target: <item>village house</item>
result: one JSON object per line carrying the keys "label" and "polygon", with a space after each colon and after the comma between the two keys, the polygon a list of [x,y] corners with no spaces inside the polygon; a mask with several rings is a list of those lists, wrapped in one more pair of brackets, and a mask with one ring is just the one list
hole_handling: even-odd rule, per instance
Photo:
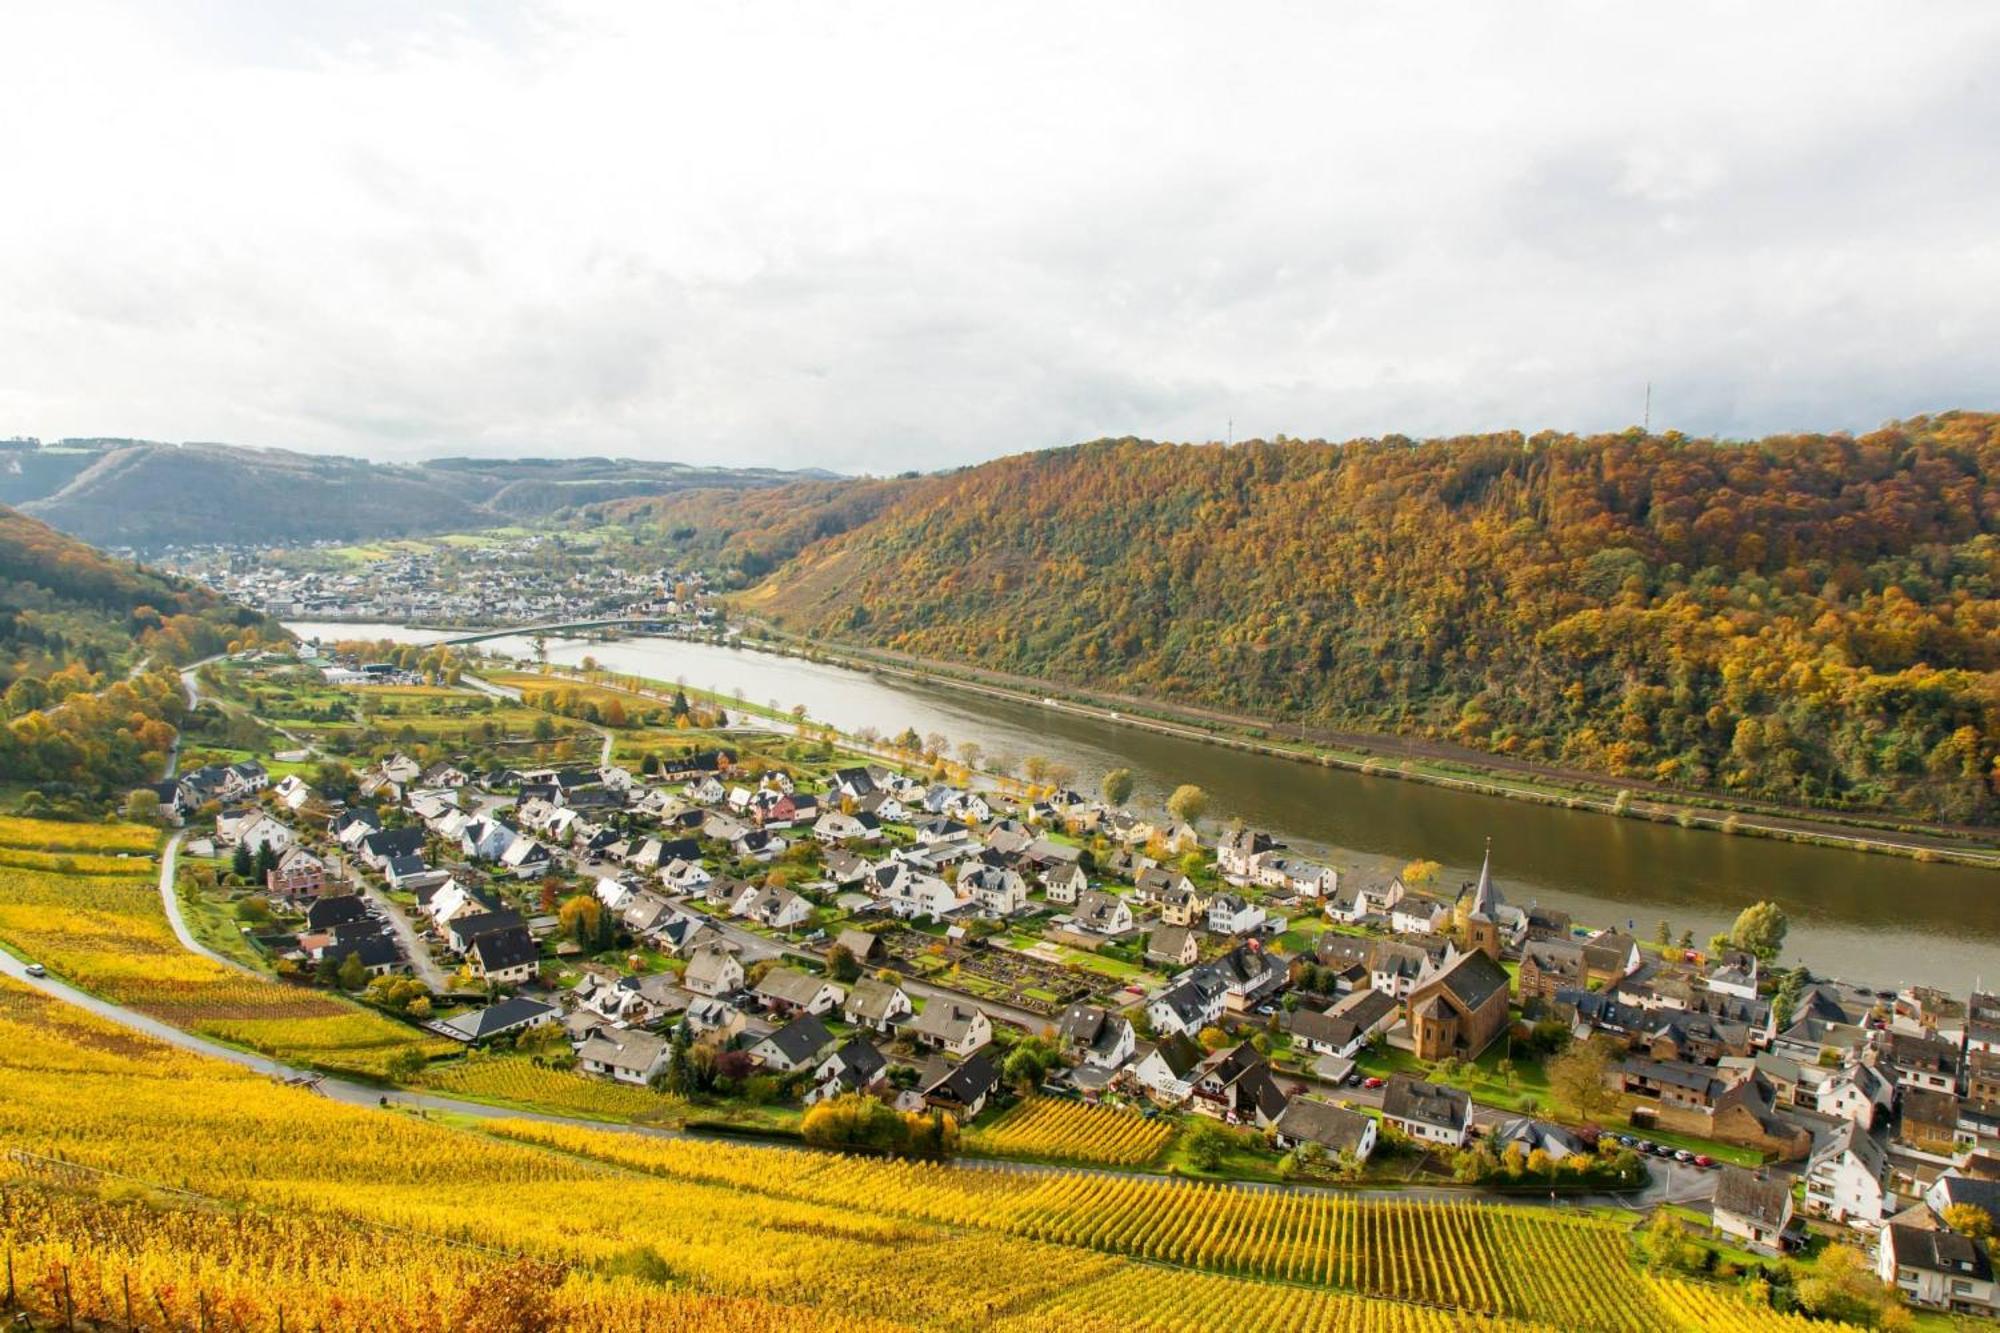
{"label": "village house", "polygon": [[1238,829],[1226,835],[1218,842],[1216,850],[1218,872],[1224,876],[1243,882],[1249,881],[1255,873],[1254,861],[1257,856],[1281,848],[1281,844],[1267,834],[1247,829]]}
{"label": "village house", "polygon": [[1264,928],[1266,921],[1266,911],[1259,905],[1247,901],[1233,894],[1218,894],[1209,904],[1206,918],[1208,929],[1213,933],[1232,936],[1252,934]]}
{"label": "village house", "polygon": [[1170,1106],[1177,1106],[1192,1095],[1194,1073],[1200,1066],[1205,1054],[1199,1045],[1186,1035],[1174,1034],[1152,1043],[1141,1043],[1136,1046],[1129,1067],[1134,1079],[1156,1099]]}
{"label": "village house", "polygon": [[1283,1111],[1287,1100],[1272,1075],[1269,1064],[1248,1042],[1210,1054],[1194,1072],[1191,1109],[1233,1123],[1247,1123],[1262,1129],[1274,1122]]}
{"label": "village house", "polygon": [[490,910],[468,911],[455,917],[443,927],[445,941],[454,954],[464,955],[481,935],[502,930],[526,926],[523,918],[510,907]]}
{"label": "village house", "polygon": [[1063,1013],[1057,1025],[1058,1037],[1065,1057],[1072,1062],[1104,1069],[1116,1069],[1132,1056],[1136,1046],[1136,1034],[1130,1020],[1097,1006],[1078,1003],[1070,1005]]}
{"label": "village house", "polygon": [[291,900],[318,896],[326,888],[326,864],[318,857],[301,847],[294,846],[280,855],[277,866],[265,872],[266,891]]}
{"label": "village house", "polygon": [[928,1001],[923,1010],[906,1024],[904,1030],[919,1045],[957,1056],[968,1056],[992,1040],[991,1022],[985,1013],[969,1002],[937,997]]}
{"label": "village house", "polygon": [[1634,973],[1641,965],[1643,955],[1636,940],[1630,936],[1612,932],[1604,932],[1583,942],[1585,960],[1589,978],[1607,987]]}
{"label": "village house", "polygon": [[1123,898],[1098,890],[1090,890],[1081,895],[1072,916],[1073,922],[1077,929],[1108,936],[1120,935],[1133,930],[1134,924],[1131,909]]}
{"label": "village house", "polygon": [[[1156,866],[1142,869],[1134,879],[1134,900],[1143,903],[1158,903],[1164,906],[1169,895],[1184,895],[1196,892],[1193,881],[1179,872]],[[1171,924],[1187,924],[1186,920]]]}
{"label": "village house", "polygon": [[1471,1106],[1469,1095],[1461,1090],[1399,1074],[1391,1077],[1385,1087],[1382,1106],[1382,1123],[1396,1128],[1418,1142],[1458,1148],[1464,1145],[1470,1124]]}
{"label": "village house", "polygon": [[1714,1225],[1721,1234],[1759,1252],[1775,1255],[1782,1249],[1784,1232],[1793,1217],[1793,1196],[1786,1178],[1770,1178],[1739,1167],[1723,1166],[1716,1180],[1712,1212]]}
{"label": "village house", "polygon": [[843,988],[829,980],[789,967],[771,968],[756,986],[753,993],[769,1012],[779,1016],[801,1014],[822,1015],[837,1010],[847,995]]}
{"label": "village house", "polygon": [[540,1001],[523,997],[510,997],[490,1006],[469,1011],[427,1024],[430,1029],[454,1040],[473,1045],[557,1021],[560,1013],[555,1007]]}
{"label": "village house", "polygon": [[1583,945],[1565,940],[1531,938],[1524,946],[1518,980],[1520,997],[1524,1008],[1533,1003],[1539,1006],[1553,1003],[1559,991],[1567,989],[1584,990],[1588,988],[1588,973]]}
{"label": "village house", "polygon": [[1316,1099],[1296,1096],[1288,1103],[1272,1128],[1278,1145],[1289,1150],[1310,1143],[1317,1144],[1333,1159],[1348,1158],[1356,1162],[1366,1162],[1377,1143],[1377,1121],[1372,1117]]}
{"label": "village house", "polygon": [[1896,1136],[1897,1142],[1909,1148],[1936,1156],[1955,1158],[1960,1152],[1959,1136],[1960,1102],[1956,1094],[1923,1088],[1907,1087],[1900,1092],[1900,1116]]}
{"label": "village house", "polygon": [[1054,865],[1043,871],[1042,880],[1044,895],[1047,901],[1054,904],[1071,905],[1077,902],[1079,898],[1089,887],[1088,877],[1080,867],[1072,863]]}
{"label": "village house", "polygon": [[908,995],[898,985],[873,977],[863,977],[855,982],[842,1006],[842,1016],[847,1023],[885,1033],[894,1030],[899,1023],[914,1014],[914,1007]]}
{"label": "village house", "polygon": [[592,1035],[577,1050],[579,1066],[586,1072],[608,1076],[618,1082],[643,1086],[670,1064],[670,1047],[664,1037],[635,1029],[613,1033]]}
{"label": "village house", "polygon": [[540,949],[524,925],[518,925],[482,933],[472,939],[465,955],[467,968],[475,978],[490,985],[513,985],[536,979],[539,973]]}
{"label": "village house", "polygon": [[762,1067],[780,1072],[789,1072],[815,1065],[836,1040],[833,1034],[817,1016],[806,1014],[791,1021],[749,1047],[749,1053]]}
{"label": "village house", "polygon": [[1903,1032],[1891,1032],[1886,1034],[1877,1051],[1876,1065],[1902,1090],[1918,1089],[1942,1093],[1957,1093],[1959,1085],[1960,1050],[1957,1046],[1941,1039]]}
{"label": "village house", "polygon": [[959,876],[958,887],[961,892],[969,893],[975,905],[986,915],[1004,917],[1027,909],[1028,891],[1026,881],[1015,870],[982,864],[966,870]]}
{"label": "village house", "polygon": [[1895,1199],[1889,1188],[1889,1163],[1884,1147],[1860,1126],[1849,1121],[1831,1133],[1812,1155],[1806,1178],[1805,1211],[1838,1223],[1872,1230],[1880,1226],[1895,1210]]}
{"label": "village house", "polygon": [[1175,967],[1192,966],[1199,958],[1198,935],[1192,930],[1180,926],[1162,925],[1149,934],[1146,951],[1146,961],[1151,964]]}
{"label": "village house", "polygon": [[824,1057],[813,1072],[813,1084],[803,1099],[806,1105],[811,1105],[826,1097],[851,1092],[864,1092],[875,1086],[881,1079],[887,1068],[887,1059],[872,1044],[857,1036]]}
{"label": "village house", "polygon": [[745,979],[745,970],[734,953],[718,943],[697,948],[691,957],[683,975],[683,986],[697,995],[713,997],[725,995],[740,989]]}
{"label": "village house", "polygon": [[1946,1230],[1894,1223],[1885,1226],[1877,1255],[1877,1272],[1882,1282],[1893,1285],[1912,1304],[1990,1318],[2000,1312],[2000,1302],[1989,1252],[1974,1238]]}
{"label": "village house", "polygon": [[726,1050],[748,1027],[747,1017],[737,1007],[720,998],[698,996],[691,1000],[682,1020],[692,1039]]}
{"label": "village house", "polygon": [[919,1081],[920,1096],[925,1107],[949,1114],[960,1124],[967,1124],[978,1116],[1000,1084],[1000,1070],[983,1052],[978,1052],[954,1065],[945,1065],[940,1060],[927,1065]]}
{"label": "village house", "polygon": [[1388,1031],[1398,1016],[1398,1003],[1384,992],[1361,990],[1352,993],[1324,1013],[1301,1007],[1286,1016],[1286,1024],[1297,1046],[1309,1051],[1345,1059],[1354,1057],[1374,1034]]}

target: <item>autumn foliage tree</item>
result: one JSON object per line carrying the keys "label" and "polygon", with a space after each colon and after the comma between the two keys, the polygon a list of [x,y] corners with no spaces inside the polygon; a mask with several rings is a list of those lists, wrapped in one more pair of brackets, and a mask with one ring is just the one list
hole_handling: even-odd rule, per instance
{"label": "autumn foliage tree", "polygon": [[[2000,414],[1945,413],[1854,436],[1779,436],[1743,443],[1641,433],[1250,443],[1230,448],[1114,440],[1022,455],[868,491],[823,527],[802,518],[740,569],[767,572],[756,605],[788,627],[1075,685],[1227,709],[1310,727],[1384,729],[1674,788],[1716,789],[1815,807],[1886,807],[1968,823],[2000,817]],[[716,517],[731,507],[837,509],[839,483],[647,502],[647,518],[678,531],[694,513],[744,535],[752,525]]]}

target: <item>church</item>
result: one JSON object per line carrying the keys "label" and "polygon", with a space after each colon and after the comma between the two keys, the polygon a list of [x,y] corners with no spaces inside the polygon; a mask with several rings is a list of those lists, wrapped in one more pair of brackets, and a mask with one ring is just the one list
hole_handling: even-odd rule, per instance
{"label": "church", "polygon": [[1455,927],[1466,949],[1430,977],[1419,982],[1408,997],[1408,1028],[1415,1055],[1426,1061],[1475,1058],[1506,1030],[1509,1020],[1509,977],[1500,963],[1502,902],[1490,876],[1490,848],[1476,884],[1455,909]]}

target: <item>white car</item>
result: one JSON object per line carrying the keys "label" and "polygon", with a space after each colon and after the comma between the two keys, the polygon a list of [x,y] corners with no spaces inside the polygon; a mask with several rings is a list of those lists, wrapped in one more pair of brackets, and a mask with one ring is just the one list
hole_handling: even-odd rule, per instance
{"label": "white car", "polygon": [[42,978],[48,975],[46,967],[39,963],[28,963],[25,969],[26,974],[31,977]]}

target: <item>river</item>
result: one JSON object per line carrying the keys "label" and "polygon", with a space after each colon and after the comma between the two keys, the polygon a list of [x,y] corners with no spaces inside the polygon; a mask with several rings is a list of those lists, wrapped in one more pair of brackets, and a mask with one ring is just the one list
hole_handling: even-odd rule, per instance
{"label": "river", "polygon": [[[1959,990],[2000,983],[2000,872],[1627,820],[1257,755],[1050,709],[768,653],[648,637],[614,642],[549,639],[549,660],[572,665],[591,655],[603,667],[787,709],[803,703],[811,717],[850,731],[869,725],[888,735],[906,728],[979,743],[988,754],[1040,754],[1074,765],[1086,790],[1110,767],[1130,767],[1136,779],[1134,808],[1157,807],[1177,784],[1194,781],[1211,795],[1210,826],[1238,817],[1345,871],[1380,872],[1420,858],[1442,862],[1441,887],[1472,878],[1489,838],[1501,893],[1516,904],[1538,903],[1569,911],[1579,923],[1626,927],[1650,938],[1661,918],[1704,941],[1759,897],[1778,901],[1792,921],[1785,956],[1823,973],[1879,986],[1921,982]],[[433,640],[449,636],[394,625],[290,624],[303,637]],[[519,637],[488,641],[487,651],[531,657],[533,645]]]}

